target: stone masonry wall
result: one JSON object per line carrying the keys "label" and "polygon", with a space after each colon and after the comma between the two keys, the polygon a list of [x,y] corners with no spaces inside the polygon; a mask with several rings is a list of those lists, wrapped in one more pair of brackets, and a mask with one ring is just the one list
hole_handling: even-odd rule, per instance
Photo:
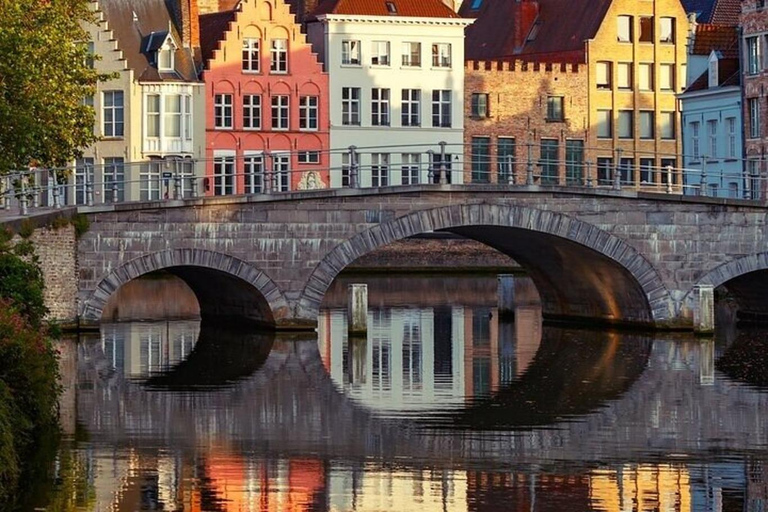
{"label": "stone masonry wall", "polygon": [[45,282],[44,298],[49,311],[49,317],[65,324],[70,324],[76,322],[77,312],[77,295],[76,240],[75,229],[70,223],[65,226],[56,228],[41,227],[35,230],[31,238],[36,253],[39,259]]}

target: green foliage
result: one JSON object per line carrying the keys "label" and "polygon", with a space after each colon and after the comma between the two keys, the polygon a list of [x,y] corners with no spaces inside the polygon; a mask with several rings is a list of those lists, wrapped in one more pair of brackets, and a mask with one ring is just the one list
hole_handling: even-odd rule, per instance
{"label": "green foliage", "polygon": [[79,238],[87,232],[90,227],[89,221],[86,215],[82,214],[76,214],[71,218],[71,222],[75,229],[75,233],[77,238]]}
{"label": "green foliage", "polygon": [[35,228],[34,222],[30,219],[24,219],[21,224],[18,235],[25,239],[29,239],[33,235]]}
{"label": "green foliage", "polygon": [[[5,299],[14,304],[14,308],[32,325],[38,328],[42,326],[47,310],[45,305],[43,292],[44,288],[42,273],[38,266],[34,255],[30,256],[27,252],[29,243],[20,242],[10,250],[4,250],[0,245],[0,300]],[[20,254],[28,257],[20,258]]]}
{"label": "green foliage", "polygon": [[65,165],[82,154],[82,149],[96,141],[93,131],[94,109],[84,104],[83,98],[94,95],[97,82],[110,77],[96,72],[89,64],[90,57],[87,45],[88,35],[82,24],[94,20],[87,0],[0,0],[0,112],[0,175],[32,165],[52,167]]}

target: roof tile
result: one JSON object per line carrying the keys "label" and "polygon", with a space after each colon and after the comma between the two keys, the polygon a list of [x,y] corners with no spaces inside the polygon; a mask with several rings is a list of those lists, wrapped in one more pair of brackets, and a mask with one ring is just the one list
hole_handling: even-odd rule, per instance
{"label": "roof tile", "polygon": [[[461,17],[440,0],[321,0],[312,14],[316,16],[324,14],[351,15],[388,16],[421,17],[457,18]],[[392,4],[391,8],[386,4]]]}

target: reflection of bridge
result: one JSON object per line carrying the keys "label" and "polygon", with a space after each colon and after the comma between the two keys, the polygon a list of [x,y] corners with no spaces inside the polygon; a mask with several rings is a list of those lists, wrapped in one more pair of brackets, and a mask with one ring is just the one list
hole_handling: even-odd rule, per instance
{"label": "reflection of bridge", "polygon": [[85,320],[97,322],[110,295],[123,284],[148,272],[165,269],[184,279],[197,294],[203,317],[243,314],[278,327],[314,327],[323,295],[339,272],[357,258],[396,240],[430,231],[447,231],[481,241],[511,256],[528,270],[541,294],[545,316],[593,319],[669,326],[691,325],[694,285],[727,285],[743,308],[758,312],[765,306],[768,279],[755,272],[768,269],[767,232],[763,227],[766,207],[743,201],[677,197],[637,192],[519,186],[511,189],[500,186],[415,185],[384,189],[307,191],[270,196],[225,197],[83,208],[90,220],[90,230],[80,239],[78,248],[80,312]]}
{"label": "reflection of bridge", "polygon": [[[768,444],[767,395],[744,386],[713,378],[714,347],[711,341],[654,341],[639,337],[546,329],[536,358],[522,376],[488,401],[477,402],[473,409],[486,422],[470,421],[461,413],[425,419],[394,421],[349,399],[326,373],[316,341],[275,342],[266,360],[252,375],[230,386],[200,394],[173,393],[131,382],[112,371],[100,344],[88,343],[80,347],[78,417],[94,439],[120,445],[138,437],[169,446],[206,443],[213,440],[222,445],[236,445],[241,449],[301,455],[307,453],[357,461],[371,456],[384,461],[426,461],[438,465],[460,460],[487,466],[565,461],[645,460],[663,456],[690,458],[706,457],[711,446],[731,452],[763,452]],[[486,414],[485,403],[501,410],[497,416]],[[530,401],[541,414],[525,416]],[[516,425],[545,425],[509,431]]]}

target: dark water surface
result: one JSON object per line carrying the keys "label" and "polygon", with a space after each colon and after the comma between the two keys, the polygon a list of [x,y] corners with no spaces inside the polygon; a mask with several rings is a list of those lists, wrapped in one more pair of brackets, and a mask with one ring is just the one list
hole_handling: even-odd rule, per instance
{"label": "dark water surface", "polygon": [[[326,297],[317,333],[294,335],[263,333],[187,320],[105,323],[100,334],[63,345],[65,393],[61,419],[67,434],[51,470],[51,477],[25,502],[44,510],[112,511],[165,510],[204,511],[653,511],[762,511],[768,508],[768,336],[759,331],[722,330],[714,340],[681,335],[579,330],[542,326],[534,292],[520,294],[515,323],[498,321],[495,277],[357,277],[340,278]],[[366,338],[348,338],[346,326],[346,286],[351,282],[369,283],[369,331]]]}

